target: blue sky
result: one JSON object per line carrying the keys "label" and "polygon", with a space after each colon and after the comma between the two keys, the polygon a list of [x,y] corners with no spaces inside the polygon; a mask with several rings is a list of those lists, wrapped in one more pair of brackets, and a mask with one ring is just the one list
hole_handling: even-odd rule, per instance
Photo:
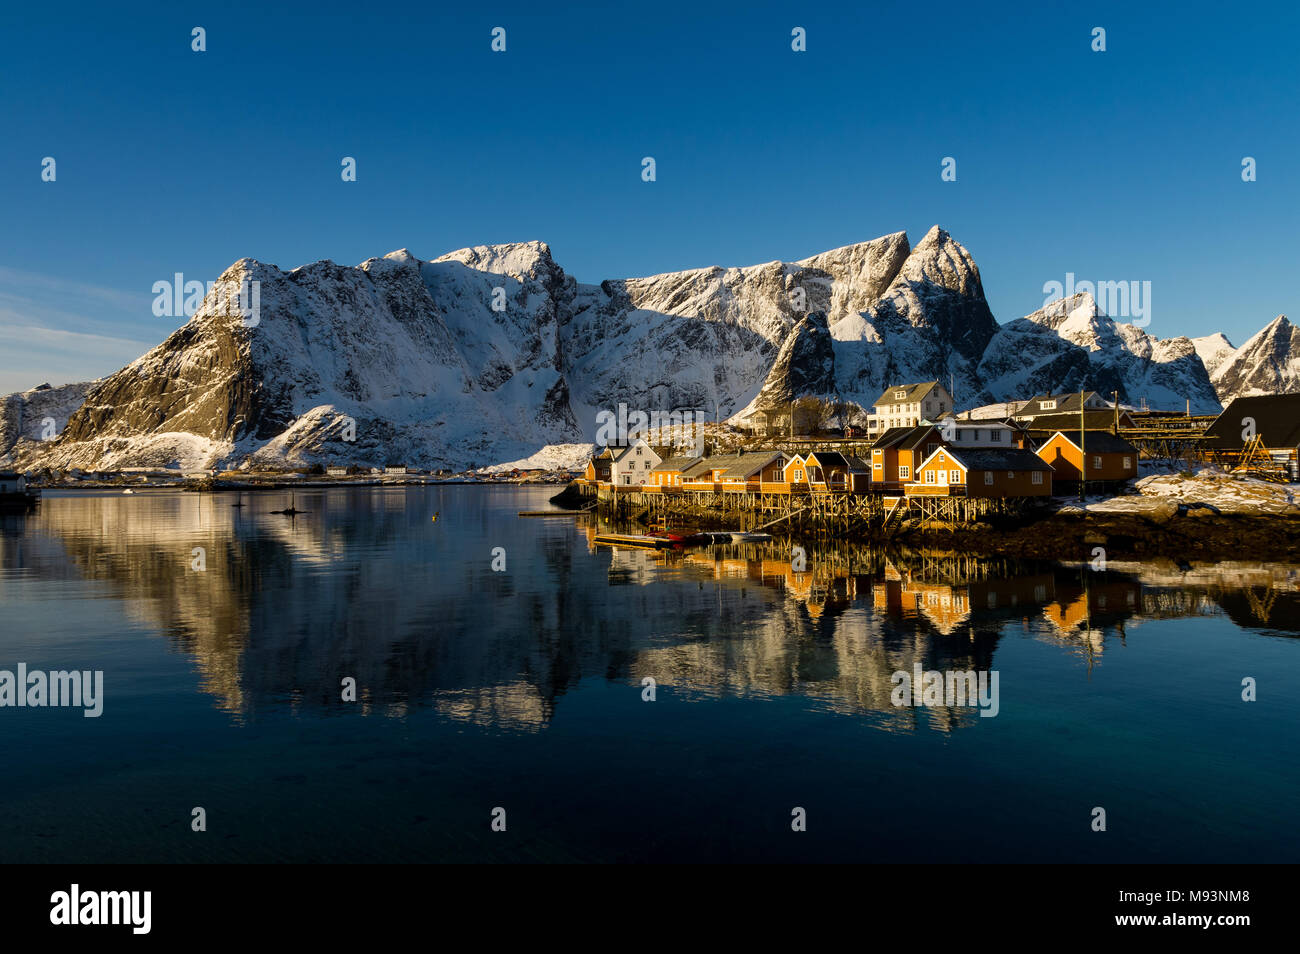
{"label": "blue sky", "polygon": [[[326,257],[350,265],[404,246],[427,259],[470,244],[545,239],[561,265],[581,281],[794,258],[903,229],[915,241],[938,222],[975,255],[994,314],[1005,322],[1042,306],[1046,281],[1151,281],[1153,335],[1227,333],[1237,345],[1279,313],[1300,314],[1296,220],[1300,205],[1300,73],[1296,53],[1300,16],[1293,5],[1089,4],[655,4],[307,4],[7,5],[0,17],[0,210],[0,392],[108,374],[159,341],[180,322],[151,315],[152,284],[180,272],[205,282],[245,255],[288,268]],[[340,181],[341,157],[357,158],[357,182]],[[656,157],[657,182],[641,181],[641,157]],[[191,27],[207,29],[207,52],[191,51]],[[494,26],[507,29],[506,53],[489,50]],[[957,181],[940,181],[942,157],[957,159]],[[41,159],[57,159],[57,181],[41,182]],[[1256,158],[1258,181],[1242,182],[1242,157]],[[807,52],[790,50],[793,27],[807,29]],[[1106,28],[1107,52],[1090,50],[1093,27]]]}

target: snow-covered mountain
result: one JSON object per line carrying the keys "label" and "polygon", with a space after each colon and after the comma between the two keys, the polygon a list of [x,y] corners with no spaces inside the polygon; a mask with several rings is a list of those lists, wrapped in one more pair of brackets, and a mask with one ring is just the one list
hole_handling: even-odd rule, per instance
{"label": "snow-covered mountain", "polygon": [[17,455],[25,455],[40,451],[42,443],[57,437],[63,430],[68,420],[82,404],[91,388],[98,382],[83,382],[54,387],[44,383],[30,390],[0,397],[0,462]]}
{"label": "snow-covered mountain", "polygon": [[1215,333],[1207,336],[1190,339],[1212,381],[1216,372],[1226,360],[1230,359],[1237,349],[1223,333]]}
{"label": "snow-covered mountain", "polygon": [[[1296,387],[1294,329],[1282,318],[1230,356],[1210,339],[1159,339],[1102,315],[1090,297],[1078,296],[999,327],[987,306],[977,265],[968,251],[936,225],[914,248],[901,231],[790,263],[703,269],[584,285],[565,273],[542,242],[474,247],[423,262],[404,249],[350,268],[326,261],[287,271],[246,258],[221,275],[222,287],[258,281],[261,307],[254,327],[212,293],[186,325],[126,368],[98,382],[6,397],[0,425],[0,459],[26,466],[109,468],[132,465],[233,466],[248,460],[273,464],[327,462],[465,467],[526,458],[544,445],[593,441],[600,410],[696,410],[725,418],[809,394],[870,405],[888,384],[938,378],[953,385],[959,406],[986,404],[1044,391],[1090,388],[1160,407],[1218,410],[1205,362],[1215,362],[1219,387]],[[61,434],[51,441],[29,432],[41,406],[48,406]]]}
{"label": "snow-covered mountain", "polygon": [[1225,404],[1234,397],[1263,394],[1300,391],[1300,330],[1285,315],[1281,315],[1228,356],[1224,357],[1210,372],[1220,398]]}
{"label": "snow-covered mountain", "polygon": [[1082,293],[1050,304],[1026,317],[1001,326],[982,356],[977,373],[997,402],[1049,391],[1097,390],[1107,396],[1117,391],[1122,402],[1136,404],[1145,399],[1152,408],[1182,409],[1190,402],[1193,413],[1217,413],[1220,409],[1218,397],[1194,343],[1186,337],[1158,339],[1132,324],[1119,323],[1104,314],[1089,293]]}

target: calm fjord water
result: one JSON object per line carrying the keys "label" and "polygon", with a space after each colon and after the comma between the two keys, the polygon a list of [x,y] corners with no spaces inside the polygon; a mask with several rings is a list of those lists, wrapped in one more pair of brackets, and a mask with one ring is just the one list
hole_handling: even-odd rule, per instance
{"label": "calm fjord water", "polygon": [[[297,518],[270,514],[288,502],[282,494],[233,495],[48,493],[37,515],[0,518],[0,668],[104,670],[103,715],[85,719],[78,709],[1,708],[0,861],[370,861],[399,860],[1296,861],[1300,846],[1290,809],[1300,778],[1300,600],[1296,568],[1252,565],[1126,567],[1099,573],[808,545],[809,572],[793,573],[786,549],[731,546],[668,555],[594,548],[590,518],[518,519],[517,510],[542,508],[556,488],[448,487],[306,489],[296,494]],[[924,670],[998,670],[999,713],[986,719],[971,707],[894,707],[891,674]],[[341,702],[341,679],[356,678],[359,701]],[[1242,702],[1242,678],[1258,680],[1258,702]],[[792,808],[807,810],[807,831],[791,831]],[[193,807],[206,809],[207,831],[191,831]],[[491,831],[493,808],[506,808],[507,831]],[[1106,809],[1107,832],[1090,830],[1096,806]],[[642,701],[644,677],[657,681],[657,701]],[[492,571],[494,547],[505,548],[506,571]],[[194,547],[205,548],[206,570],[193,570]]]}

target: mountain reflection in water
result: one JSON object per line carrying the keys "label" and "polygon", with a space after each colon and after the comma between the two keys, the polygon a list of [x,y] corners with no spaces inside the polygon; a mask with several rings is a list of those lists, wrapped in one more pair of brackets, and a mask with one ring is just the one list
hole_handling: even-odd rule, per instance
{"label": "mountain reflection in water", "polygon": [[[296,491],[297,517],[274,515],[286,495],[274,492],[245,495],[242,509],[231,494],[48,494],[38,515],[4,518],[0,558],[6,579],[94,583],[97,597],[111,596],[138,625],[161,634],[194,660],[202,690],[241,722],[274,708],[357,711],[341,700],[340,679],[354,676],[362,713],[401,717],[417,707],[476,724],[533,732],[549,723],[565,695],[587,678],[638,687],[646,677],[683,699],[795,696],[809,707],[868,719],[884,730],[911,732],[920,724],[944,732],[979,722],[978,710],[966,707],[899,708],[890,703],[897,670],[995,670],[1000,641],[1021,636],[1049,643],[1078,662],[1060,678],[1085,679],[1146,620],[1226,615],[1239,628],[1290,638],[1300,633],[1297,567],[1238,562],[1189,566],[1113,563],[1102,573],[1085,564],[1034,566],[935,551],[909,553],[799,539],[668,552],[597,548],[595,517],[520,520],[515,510],[542,507],[551,488],[348,488]],[[807,550],[807,570],[792,568],[791,543]],[[497,547],[504,548],[506,570],[491,569]],[[193,568],[200,551],[207,568]]]}

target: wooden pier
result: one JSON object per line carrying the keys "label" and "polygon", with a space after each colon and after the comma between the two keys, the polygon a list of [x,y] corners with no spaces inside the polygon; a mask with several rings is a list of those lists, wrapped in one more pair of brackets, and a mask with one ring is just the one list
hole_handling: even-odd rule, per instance
{"label": "wooden pier", "polygon": [[907,496],[837,492],[773,493],[754,491],[715,491],[675,489],[668,493],[590,484],[578,487],[580,493],[595,498],[599,511],[621,520],[633,519],[661,526],[677,523],[744,531],[771,530],[778,533],[844,536],[856,533],[895,533],[908,523],[919,528],[954,528],[992,519],[1017,519],[1025,516],[1042,498],[989,498],[939,495]]}

